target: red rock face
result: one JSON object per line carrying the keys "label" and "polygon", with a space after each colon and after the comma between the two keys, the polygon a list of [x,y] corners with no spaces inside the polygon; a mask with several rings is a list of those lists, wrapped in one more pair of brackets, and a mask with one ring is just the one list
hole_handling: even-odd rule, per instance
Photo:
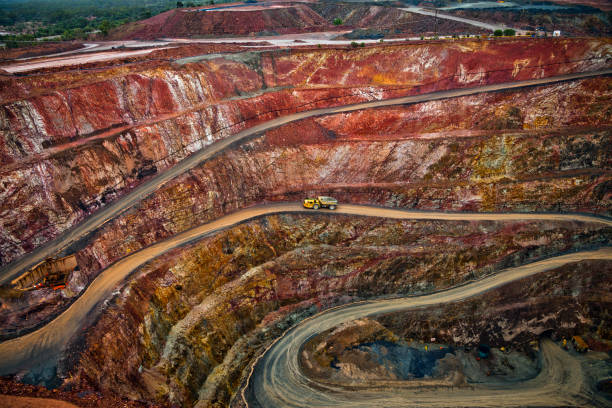
{"label": "red rock face", "polygon": [[323,54],[295,51],[290,54],[263,59],[263,70],[268,87],[296,84],[313,85],[340,85],[347,86],[365,83],[382,86],[420,86],[419,91],[471,86],[487,83],[494,83],[541,77],[589,69],[594,66],[601,66],[601,55],[610,53],[609,43],[598,45],[600,56],[595,56],[577,41],[560,40],[552,43],[547,40],[526,41],[509,40],[500,42],[492,41],[480,41],[426,45],[405,45],[368,48],[352,52],[344,50],[327,50]]}
{"label": "red rock face", "polygon": [[[564,84],[521,92],[488,94],[458,98],[451,103],[435,102],[402,107],[335,115],[301,121],[267,132],[264,138],[250,142],[200,166],[170,183],[124,216],[109,224],[79,256],[83,268],[92,272],[122,256],[165,237],[250,204],[263,201],[296,201],[309,194],[329,193],[340,198],[342,202],[375,203],[390,206],[459,211],[544,211],[559,210],[609,213],[609,192],[605,192],[609,176],[606,147],[610,140],[610,131],[557,130],[569,124],[607,124],[605,110],[592,110],[593,102],[567,106],[568,115],[556,115],[559,106],[568,101],[584,101],[580,95],[589,95],[595,102],[605,97],[597,92],[608,79],[582,81],[579,86]],[[556,118],[547,125],[533,131],[528,128],[548,115]],[[470,120],[454,122],[452,112],[462,113],[462,108]],[[524,122],[514,123],[507,111],[517,111]],[[472,108],[487,106],[473,115]],[[541,100],[549,101],[550,105],[539,104]]]}
{"label": "red rock face", "polygon": [[[138,72],[115,70],[109,78],[103,70],[99,80],[56,90],[48,83],[34,92],[30,78],[17,83],[17,87],[37,96],[5,103],[0,111],[0,123],[4,131],[0,141],[3,181],[0,191],[2,222],[0,226],[0,263],[5,263],[47,241],[100,207],[122,195],[156,171],[161,171],[206,145],[260,122],[291,112],[450,88],[543,76],[603,67],[610,49],[609,41],[561,40],[521,41],[388,46],[351,50],[326,49],[304,51],[249,53],[223,58],[209,57],[195,64],[144,69]],[[418,110],[403,113],[401,118],[390,110],[383,115],[365,113],[327,118],[322,124],[342,140],[385,140],[458,130],[457,135],[475,135],[482,130],[521,127],[599,125],[610,120],[601,114],[607,96],[605,82],[599,82],[593,89],[574,91],[573,85],[567,88],[575,101],[558,96],[558,105],[546,103],[546,95],[539,96],[538,104],[522,117],[510,117],[506,108],[499,106],[493,118],[488,110],[482,110],[480,103],[500,104],[494,99],[475,99],[450,106],[447,102],[420,105]],[[275,191],[303,191],[296,181],[289,186],[273,186],[239,201],[259,200]],[[364,189],[364,182],[345,178],[340,184]],[[289,128],[283,138],[295,138],[297,128]],[[581,101],[595,107],[587,112],[579,106]],[[366,202],[369,192],[361,192],[358,201]],[[54,73],[48,80],[66,81]]]}
{"label": "red rock face", "polygon": [[[255,53],[206,58],[196,63],[101,73],[99,79],[43,91],[24,79],[20,89],[29,98],[5,101],[0,111],[2,172],[0,183],[0,263],[5,263],[40,245],[145,180],[213,142],[261,122],[292,112],[382,98],[606,67],[610,52],[610,40],[563,40],[479,42]],[[93,279],[103,268],[130,253],[189,228],[251,204],[302,199],[306,195],[326,193],[338,197],[341,203],[365,203],[394,207],[459,211],[577,211],[611,215],[610,111],[610,78],[604,77],[539,87],[312,118],[280,127],[230,149],[173,180],[87,238],[76,252],[81,274],[80,286]],[[197,400],[227,403],[248,361],[284,327],[314,310],[354,299],[393,293],[420,293],[453,285],[509,265],[560,252],[606,244],[610,233],[605,227],[568,223],[454,223],[368,220],[337,216],[330,217],[281,215],[246,223],[165,255],[144,269],[90,332],[76,379],[133,398],[157,398],[190,407]],[[55,313],[47,304],[60,305],[57,298],[40,299],[41,304],[0,316],[5,325],[19,326],[19,316],[41,319]]]}

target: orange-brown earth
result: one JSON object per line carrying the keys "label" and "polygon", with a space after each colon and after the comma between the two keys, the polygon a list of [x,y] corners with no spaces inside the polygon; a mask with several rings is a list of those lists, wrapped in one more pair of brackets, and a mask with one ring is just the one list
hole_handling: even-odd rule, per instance
{"label": "orange-brown earth", "polygon": [[[258,6],[235,4],[171,10],[148,19],[128,24],[115,29],[110,35],[110,39],[151,39],[175,37],[237,36],[244,35],[270,35],[358,28],[366,28],[372,30],[382,30],[391,35],[408,35],[433,33],[436,26],[439,33],[449,34],[460,33],[477,33],[481,31],[472,26],[459,22],[441,19],[436,22],[435,18],[411,13],[394,7],[359,4],[315,2],[311,4],[300,2],[280,2],[270,5]],[[332,22],[339,17],[343,24],[336,26]]]}
{"label": "orange-brown earth", "polygon": [[[282,34],[301,32],[322,31],[330,30],[333,26],[309,7],[301,3],[291,4],[278,4],[270,7],[244,7],[228,8],[217,10],[204,10],[206,7],[174,9],[144,20],[122,26],[112,32],[110,38],[115,39],[152,39],[168,37],[180,37],[267,34],[273,33]],[[221,7],[230,7],[238,5],[222,5]]]}

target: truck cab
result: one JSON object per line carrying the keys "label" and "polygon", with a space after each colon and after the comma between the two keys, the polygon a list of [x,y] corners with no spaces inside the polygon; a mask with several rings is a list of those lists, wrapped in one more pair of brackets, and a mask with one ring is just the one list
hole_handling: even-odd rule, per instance
{"label": "truck cab", "polygon": [[304,199],[303,204],[304,208],[311,208],[317,210],[320,208],[328,208],[334,210],[339,202],[335,198],[327,196],[319,196],[315,198],[308,198]]}

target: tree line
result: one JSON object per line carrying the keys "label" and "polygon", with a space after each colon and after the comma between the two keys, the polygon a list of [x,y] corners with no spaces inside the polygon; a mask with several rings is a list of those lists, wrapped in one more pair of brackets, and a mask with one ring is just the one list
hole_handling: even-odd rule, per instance
{"label": "tree line", "polygon": [[[0,37],[0,42],[4,42],[9,47],[14,47],[32,44],[38,38],[50,37],[54,40],[86,39],[90,33],[95,32],[105,35],[113,28],[128,22],[145,19],[178,6],[176,0],[0,0],[0,28],[14,34]],[[190,6],[197,6],[211,3],[210,0],[184,2]],[[213,3],[222,3],[228,0],[217,0]]]}

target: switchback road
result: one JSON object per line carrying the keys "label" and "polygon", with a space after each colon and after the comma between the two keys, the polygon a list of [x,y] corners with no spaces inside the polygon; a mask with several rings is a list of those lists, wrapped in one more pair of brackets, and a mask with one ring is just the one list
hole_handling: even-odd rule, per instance
{"label": "switchback road", "polygon": [[[460,221],[555,221],[588,222],[612,226],[612,220],[586,215],[573,214],[469,213],[424,212],[355,205],[341,205],[335,212],[323,210],[318,212],[304,209],[299,203],[281,203],[270,205],[250,208],[238,211],[169,238],[132,254],[118,261],[103,271],[68,309],[42,328],[27,335],[0,343],[0,375],[6,375],[26,370],[54,366],[58,357],[71,338],[78,333],[82,325],[99,303],[109,298],[120,283],[133,271],[145,263],[172,249],[208,235],[257,217],[281,213],[301,213],[346,214],[360,216],[385,217],[391,219],[422,219]],[[446,297],[442,298],[437,294],[431,298],[427,297],[421,302],[438,302],[471,296],[515,279],[581,259],[612,259],[612,248],[606,248],[598,251],[579,252],[550,259],[518,268],[513,268],[486,280],[461,287],[453,291],[444,292]],[[374,304],[361,306],[356,314],[343,315],[342,319],[354,316],[389,310],[404,305],[393,303]],[[411,305],[417,298],[411,298],[404,301]],[[265,389],[270,386],[262,385]]]}
{"label": "switchback road", "polygon": [[367,383],[353,383],[346,389],[338,385],[321,383],[308,377],[302,372],[299,360],[303,345],[316,335],[345,323],[367,316],[401,311],[458,301],[475,296],[508,283],[573,262],[588,259],[612,259],[612,248],[608,247],[598,250],[564,255],[505,270],[482,280],[448,290],[428,295],[387,300],[355,303],[328,310],[303,321],[280,337],[256,362],[252,368],[241,397],[247,407],[400,407],[412,406],[443,407],[560,406],[590,406],[595,402],[585,382],[579,363],[549,340],[542,343],[542,370],[536,378],[525,382],[493,387],[474,385],[470,387],[420,388],[409,387],[410,382],[387,387],[367,387]]}
{"label": "switchback road", "polygon": [[559,82],[612,74],[612,69],[578,73],[536,79],[435,92],[399,98],[328,108],[317,109],[284,116],[259,124],[213,144],[195,153],[164,172],[158,174],[119,199],[98,211],[79,224],[67,230],[49,242],[0,269],[0,284],[7,282],[32,266],[47,258],[52,257],[70,245],[98,228],[152,193],[169,181],[193,168],[233,145],[244,141],[256,136],[262,132],[292,122],[311,117],[387,106],[411,104],[489,92],[501,91],[549,84]]}

